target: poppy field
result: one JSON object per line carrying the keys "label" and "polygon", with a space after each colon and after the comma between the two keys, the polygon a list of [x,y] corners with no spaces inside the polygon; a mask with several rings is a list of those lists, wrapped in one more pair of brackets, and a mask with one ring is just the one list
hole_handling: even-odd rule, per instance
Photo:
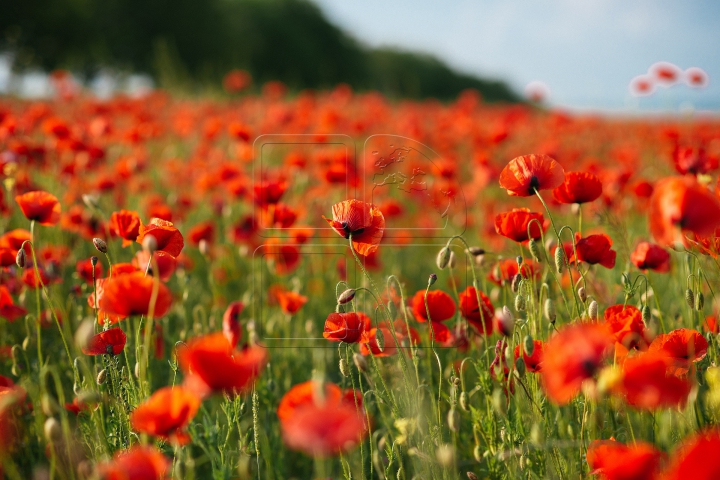
{"label": "poppy field", "polygon": [[[184,98],[159,91],[100,100],[73,90],[43,102],[0,97],[0,421],[0,478],[11,479],[409,479],[720,479],[720,369],[718,362],[720,251],[720,119],[708,116],[618,118],[564,113],[528,104],[490,104],[469,90],[452,102],[398,101],[340,86],[332,90],[289,94],[280,82],[269,82],[260,92],[215,98]],[[232,89],[243,90],[249,80],[238,73],[225,79]]]}

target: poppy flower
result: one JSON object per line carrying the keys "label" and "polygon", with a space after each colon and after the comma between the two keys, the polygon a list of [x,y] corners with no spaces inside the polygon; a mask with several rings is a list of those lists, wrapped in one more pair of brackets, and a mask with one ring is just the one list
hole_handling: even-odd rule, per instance
{"label": "poppy flower", "polygon": [[658,245],[647,242],[642,242],[637,245],[630,258],[633,264],[638,268],[642,270],[652,270],[658,272],[667,272],[670,268],[670,254],[665,249]]}
{"label": "poppy flower", "polygon": [[370,319],[365,314],[352,313],[332,313],[327,317],[324,327],[323,337],[331,341],[349,343],[357,343],[366,338],[366,333],[370,326]]}
{"label": "poppy flower", "polygon": [[360,255],[365,256],[376,251],[383,236],[385,225],[385,220],[381,210],[370,204],[355,199],[343,201],[332,206],[333,216],[332,220],[323,217],[339,235],[347,239],[352,236],[353,249]]}
{"label": "poppy flower", "polygon": [[258,347],[250,347],[243,350],[235,350],[222,333],[214,333],[190,340],[185,348],[179,350],[178,355],[180,367],[186,375],[186,384],[192,386],[202,396],[209,392],[223,392],[227,394],[240,394],[249,388],[265,366],[266,362],[266,352],[264,348]]}
{"label": "poppy flower", "polygon": [[343,397],[342,390],[336,384],[329,382],[322,383],[317,381],[311,380],[294,386],[285,394],[278,405],[277,414],[281,423],[293,416],[297,410],[314,403],[320,403],[324,402],[332,404],[340,403]]}
{"label": "poppy flower", "polygon": [[215,224],[211,221],[204,221],[192,227],[188,232],[188,237],[192,245],[199,245],[200,241],[204,240],[209,243],[213,243],[215,236]]}
{"label": "poppy flower", "polygon": [[638,408],[648,410],[655,410],[659,408],[683,408],[693,385],[689,379],[676,377],[667,371],[672,364],[672,360],[664,355],[650,352],[627,358],[624,363],[622,369],[622,380],[613,390],[622,395],[627,403]]}
{"label": "poppy flower", "polygon": [[563,327],[548,341],[543,350],[542,384],[549,399],[554,403],[561,405],[567,404],[579,393],[581,385],[584,381],[593,377],[609,353],[612,345],[612,339],[603,326],[593,323],[575,323]]}
{"label": "poppy flower", "polygon": [[[541,372],[542,368],[543,356],[544,342],[539,340],[533,340],[533,351],[530,356],[523,348],[522,353],[522,357],[525,363],[528,372],[535,373]],[[514,350],[514,356],[516,360],[520,357],[521,349],[521,345],[517,345]]]}
{"label": "poppy flower", "polygon": [[15,197],[15,199],[25,217],[29,220],[36,221],[42,225],[51,226],[56,224],[60,219],[60,214],[61,206],[56,196],[44,191],[32,191]]}
{"label": "poppy flower", "polygon": [[395,337],[387,324],[383,322],[379,327],[370,328],[366,333],[366,341],[360,344],[360,353],[365,356],[371,354],[377,357],[386,357],[393,356],[398,353],[398,343],[403,346],[407,337],[396,325]]}
{"label": "poppy flower", "polygon": [[117,212],[113,212],[110,218],[109,228],[110,232],[123,239],[122,246],[125,247],[129,245],[136,240],[139,234],[139,230],[142,222],[137,212],[133,211],[121,210]]}
{"label": "poppy flower", "polygon": [[673,331],[667,334],[660,334],[653,340],[649,347],[649,352],[655,352],[667,356],[671,361],[671,369],[674,375],[685,375],[693,362],[699,362],[704,358],[708,350],[708,343],[704,336],[698,331],[689,329],[681,328]]}
{"label": "poppy flower", "polygon": [[141,271],[112,277],[104,282],[102,298],[98,298],[99,308],[108,314],[126,317],[134,315],[149,315],[154,290],[157,289],[153,311],[154,317],[158,318],[163,316],[169,311],[172,301],[172,295],[168,287],[151,277],[146,277]]}
{"label": "poppy flower", "polygon": [[170,466],[170,461],[159,451],[154,447],[137,445],[127,450],[116,453],[112,461],[98,465],[97,470],[103,480],[161,480],[165,478]]}
{"label": "poppy flower", "polygon": [[521,273],[525,279],[538,275],[541,269],[539,264],[532,260],[527,259],[523,261],[522,268],[519,267],[516,260],[508,258],[498,261],[496,265],[491,269],[488,275],[488,279],[499,286],[511,282],[518,273]]}
{"label": "poppy flower", "polygon": [[239,321],[239,317],[244,308],[244,303],[237,301],[231,303],[224,312],[223,317],[223,334],[233,348],[235,348],[242,336],[242,330]]}
{"label": "poppy flower", "polygon": [[706,174],[718,168],[718,159],[714,156],[708,155],[704,147],[682,146],[676,144],[673,149],[672,154],[673,163],[677,172],[684,175],[689,173],[693,175]]}
{"label": "poppy flower", "polygon": [[148,225],[140,224],[138,236],[136,240],[141,245],[146,236],[151,236],[155,237],[157,244],[157,251],[162,251],[174,257],[178,256],[182,250],[184,243],[182,234],[174,227],[173,223],[168,221],[157,218],[153,218]]}
{"label": "poppy flower", "polygon": [[507,190],[508,194],[512,196],[533,196],[537,190],[553,189],[561,185],[565,178],[565,172],[561,165],[549,156],[532,154],[513,158],[501,172],[499,182],[501,187]]}
{"label": "poppy flower", "polygon": [[683,72],[683,76],[687,85],[691,87],[698,88],[702,88],[706,87],[709,83],[709,77],[707,73],[702,69],[698,67],[690,67]]}
{"label": "poppy flower", "polygon": [[670,464],[665,473],[664,480],[712,480],[720,478],[720,457],[717,453],[720,449],[720,429],[714,428],[695,433],[683,440],[683,444],[672,455]]}
{"label": "poppy flower", "polygon": [[12,248],[0,246],[0,267],[6,267],[10,266],[15,265],[16,261],[17,250],[13,250]]}
{"label": "poppy flower", "polygon": [[259,182],[253,186],[254,198],[256,204],[260,206],[265,206],[271,204],[275,204],[279,202],[288,187],[288,182],[282,179],[276,180],[264,180]]}
{"label": "poppy flower", "polygon": [[[157,267],[157,271],[152,270],[152,275],[159,277],[161,281],[166,282],[172,277],[176,270],[178,262],[176,258],[164,252],[160,251],[155,252],[152,256],[154,262],[154,266],[149,252],[145,250],[138,250],[132,260],[132,264],[135,271],[145,272],[150,267],[152,268]],[[117,274],[117,265],[113,265],[113,276]]]}
{"label": "poppy flower", "polygon": [[607,308],[604,313],[604,321],[609,331],[614,337],[616,342],[621,344],[628,349],[635,349],[646,350],[650,342],[649,334],[642,319],[641,311],[636,306],[619,304]]}
{"label": "poppy flower", "polygon": [[602,195],[602,184],[598,177],[591,173],[587,172],[566,172],[563,184],[553,190],[553,196],[558,203],[567,204],[580,204],[594,201]]}
{"label": "poppy flower", "polygon": [[628,87],[631,93],[635,96],[645,96],[649,95],[653,93],[655,89],[655,81],[651,76],[647,75],[639,75],[632,79]]}
{"label": "poppy flower", "polygon": [[189,442],[190,438],[185,429],[196,414],[201,404],[201,399],[194,393],[182,387],[165,387],[158,390],[146,401],[138,406],[130,415],[130,421],[133,429],[139,432],[148,434],[168,440],[176,444],[183,445]]}
{"label": "poppy flower", "polygon": [[98,261],[94,267],[91,259],[86,259],[84,260],[79,260],[76,264],[76,270],[80,277],[88,283],[91,284],[93,283],[93,278],[98,279],[103,276],[103,265]]}
{"label": "poppy flower", "polygon": [[577,239],[576,240],[577,259],[574,254],[570,260],[571,262],[580,261],[585,262],[591,265],[599,264],[609,269],[614,268],[616,259],[617,252],[611,249],[612,245],[612,240],[605,234],[597,234]]}
{"label": "poppy flower", "polygon": [[715,315],[706,317],[703,323],[703,327],[706,332],[716,333],[714,334],[720,333],[719,323],[717,317]]}
{"label": "poppy flower", "polygon": [[[540,239],[542,234],[541,227],[544,232],[546,227],[543,214],[538,212],[532,212],[526,208],[514,209],[510,212],[502,213],[498,214],[495,218],[495,229],[497,233],[514,241],[520,243],[528,242],[530,238],[536,239]],[[532,220],[530,231],[530,236],[528,236],[528,226]]]}
{"label": "poppy flower", "polygon": [[36,275],[35,269],[31,266],[24,269],[22,276],[22,281],[28,288],[32,289],[36,289],[41,288],[42,284],[46,286],[50,283],[51,279],[46,270],[41,267],[38,267]]}
{"label": "poppy flower", "polygon": [[300,251],[298,247],[294,245],[278,245],[276,240],[272,239],[266,245],[266,256],[277,275],[286,275],[293,272],[300,264],[301,260]]}
{"label": "poppy flower", "polygon": [[27,310],[19,306],[15,305],[12,297],[7,287],[3,285],[0,285],[0,317],[4,318],[9,322],[13,322],[18,318],[24,316],[27,312]]}
{"label": "poppy flower", "polygon": [[597,475],[603,480],[655,480],[659,478],[664,455],[650,444],[642,442],[638,442],[633,445],[626,445],[612,439],[610,440],[596,440],[590,443],[586,456],[588,464],[592,470],[590,475]]}
{"label": "poppy flower", "polygon": [[307,297],[295,292],[285,290],[281,288],[273,292],[283,312],[289,315],[294,315],[307,303],[308,299]]}
{"label": "poppy flower", "polygon": [[[474,328],[478,332],[485,335],[491,335],[493,328],[494,308],[489,298],[481,291],[477,290],[474,287],[470,286],[459,295],[459,307],[462,315]],[[479,295],[482,307],[478,302]]]}
{"label": "poppy flower", "polygon": [[101,355],[105,354],[112,355],[119,355],[123,350],[127,340],[126,334],[119,328],[112,328],[99,333],[93,336],[85,347],[82,348],[83,353],[87,355]]}
{"label": "poppy flower", "polygon": [[427,292],[427,309],[425,299],[426,290],[421,290],[416,293],[412,299],[412,310],[416,320],[419,322],[424,322],[428,321],[428,313],[432,321],[437,322],[445,321],[453,317],[456,311],[456,304],[450,295],[440,290],[434,290]]}
{"label": "poppy flower", "polygon": [[704,237],[710,237],[720,224],[720,200],[710,191],[702,186],[692,177],[671,177],[659,181],[656,185],[651,198],[648,217],[650,221],[650,231],[657,242],[663,245],[672,245],[677,238],[678,231],[689,231]]}

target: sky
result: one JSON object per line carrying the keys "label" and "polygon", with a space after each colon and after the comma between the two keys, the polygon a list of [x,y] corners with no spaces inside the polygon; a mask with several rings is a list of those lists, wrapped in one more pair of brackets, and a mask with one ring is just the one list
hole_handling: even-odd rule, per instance
{"label": "sky", "polygon": [[[522,93],[529,82],[540,81],[549,88],[548,102],[552,105],[573,110],[626,111],[670,111],[711,110],[720,113],[720,1],[711,0],[363,0],[313,0],[330,20],[369,47],[389,46],[433,54],[458,70],[484,77],[502,79]],[[681,68],[700,67],[708,73],[711,82],[706,89],[692,89],[684,85],[657,89],[653,95],[638,99],[629,94],[628,84],[635,76],[647,73],[649,66],[658,61],[672,62]]]}

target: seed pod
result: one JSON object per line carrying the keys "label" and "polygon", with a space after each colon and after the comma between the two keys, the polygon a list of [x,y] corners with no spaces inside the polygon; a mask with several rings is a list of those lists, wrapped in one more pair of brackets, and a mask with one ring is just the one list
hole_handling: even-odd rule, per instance
{"label": "seed pod", "polygon": [[19,268],[24,268],[26,264],[26,256],[25,252],[23,248],[21,248],[18,252],[16,256],[16,263]]}
{"label": "seed pod", "polygon": [[549,298],[545,300],[544,307],[544,314],[550,323],[554,323],[556,319],[556,313],[554,304],[551,299],[549,299]]}
{"label": "seed pod", "polygon": [[590,319],[594,321],[598,319],[598,312],[599,308],[598,304],[594,299],[590,304],[588,308],[588,315]]}
{"label": "seed pod", "polygon": [[521,357],[516,360],[515,365],[516,370],[519,376],[522,377],[525,375],[526,371],[526,365],[524,359]]}
{"label": "seed pod", "polygon": [[345,377],[350,377],[351,373],[349,366],[344,358],[341,358],[339,363],[339,367],[341,374]]}
{"label": "seed pod", "polygon": [[565,262],[565,256],[563,247],[559,246],[555,251],[554,259],[555,261],[555,265],[557,273],[562,273]]}
{"label": "seed pod", "polygon": [[157,240],[153,235],[148,235],[143,238],[142,246],[145,251],[152,255],[156,251],[158,247]]}
{"label": "seed pod", "polygon": [[455,432],[459,432],[459,427],[460,419],[459,414],[454,407],[449,410],[447,418],[448,424],[451,431]]}
{"label": "seed pod", "polygon": [[104,384],[106,380],[107,374],[107,373],[105,369],[102,369],[98,374],[96,380],[97,384],[100,385]]}
{"label": "seed pod", "polygon": [[513,293],[517,293],[519,291],[520,283],[523,279],[523,277],[520,273],[516,273],[511,283],[511,289]]}
{"label": "seed pod", "polygon": [[345,304],[353,300],[356,294],[356,290],[351,288],[342,292],[338,298],[338,304]]}
{"label": "seed pod", "polygon": [[428,286],[432,286],[437,280],[438,276],[434,273],[433,273],[429,275],[428,282]]}
{"label": "seed pod", "polygon": [[516,311],[520,312],[525,311],[526,307],[526,301],[524,296],[520,295],[516,295],[515,300],[515,307]]}
{"label": "seed pod", "polygon": [[365,359],[362,355],[356,353],[353,355],[353,359],[354,363],[358,369],[359,370],[363,372],[367,371],[367,363]]}
{"label": "seed pod", "polygon": [[468,396],[467,392],[464,391],[460,393],[459,400],[459,404],[463,411],[468,411]]}
{"label": "seed pod", "polygon": [[703,310],[704,304],[704,296],[701,291],[696,294],[695,301],[695,309],[699,311]]}
{"label": "seed pod", "polygon": [[587,296],[586,289],[582,286],[578,288],[577,292],[578,296],[583,303],[586,302],[587,298]]}
{"label": "seed pod", "polygon": [[535,261],[540,262],[542,261],[542,256],[540,247],[538,243],[535,239],[530,239],[529,242],[529,248],[531,255]]}
{"label": "seed pod", "polygon": [[104,254],[108,252],[108,248],[107,244],[103,239],[95,237],[92,241],[95,247],[99,252]]}
{"label": "seed pod", "polygon": [[470,247],[468,250],[469,253],[474,256],[484,255],[486,253],[485,250],[479,247]]}
{"label": "seed pod", "polygon": [[450,260],[451,254],[452,253],[449,247],[445,246],[438,253],[436,260],[436,264],[438,268],[442,270],[447,267]]}
{"label": "seed pod", "polygon": [[49,417],[45,422],[44,427],[44,431],[45,437],[48,442],[52,442],[58,440],[60,437],[62,432],[60,423],[54,417]]}
{"label": "seed pod", "polygon": [[650,322],[651,318],[651,311],[649,306],[648,305],[644,305],[641,310],[641,317],[643,321],[646,325]]}
{"label": "seed pod", "polygon": [[534,353],[534,342],[532,336],[528,335],[526,335],[523,340],[523,348],[525,355],[530,356]]}
{"label": "seed pod", "polygon": [[688,306],[692,309],[694,309],[695,305],[694,293],[693,290],[688,288],[685,293],[685,300]]}

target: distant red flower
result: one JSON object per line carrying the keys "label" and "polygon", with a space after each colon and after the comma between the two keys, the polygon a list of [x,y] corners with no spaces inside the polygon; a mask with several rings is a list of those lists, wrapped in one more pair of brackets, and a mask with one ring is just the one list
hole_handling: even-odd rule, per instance
{"label": "distant red flower", "polygon": [[706,87],[709,83],[709,77],[707,73],[702,69],[697,67],[690,67],[683,72],[683,76],[687,85],[691,87],[698,88],[702,88]]}
{"label": "distant red flower", "polygon": [[649,352],[656,352],[669,358],[672,362],[672,372],[676,375],[685,375],[693,362],[698,362],[706,356],[708,349],[708,343],[704,336],[698,331],[689,329],[682,328],[674,330],[667,334],[660,334],[653,340],[649,347]]}
{"label": "distant red flower", "polygon": [[[539,340],[533,340],[533,351],[532,355],[527,355],[523,348],[522,357],[525,363],[528,372],[537,373],[542,371],[544,342]],[[520,357],[521,345],[517,345],[514,350],[514,356],[516,360]]]}
{"label": "distant red flower", "polygon": [[587,452],[587,461],[593,475],[597,475],[603,480],[658,480],[664,454],[656,449],[651,444],[639,442],[631,446],[623,444],[612,439],[610,440],[596,440],[590,443]]}
{"label": "distant red flower", "polygon": [[[144,250],[139,250],[133,258],[131,263],[135,271],[145,272],[149,265],[154,276],[158,277],[164,282],[168,282],[176,270],[178,262],[176,258],[162,251],[158,251],[153,254],[152,258],[155,262],[151,262],[150,252]],[[113,277],[118,273],[117,265],[113,265]]]}
{"label": "distant red flower", "polygon": [[293,272],[300,264],[301,260],[300,251],[298,247],[294,245],[282,245],[271,239],[266,246],[266,257],[271,263],[276,274],[281,275],[285,275]]}
{"label": "distant red flower", "polygon": [[658,245],[647,242],[640,242],[632,253],[630,258],[632,263],[638,268],[642,270],[652,270],[658,272],[667,272],[670,268],[670,254],[665,249]]}
{"label": "distant red flower", "polygon": [[500,286],[504,283],[507,283],[512,281],[516,274],[521,273],[524,278],[530,278],[537,275],[540,271],[540,265],[536,262],[532,260],[523,260],[522,270],[518,265],[516,259],[508,258],[499,261],[490,271],[487,278],[492,282]]}
{"label": "distant red flower", "polygon": [[370,327],[370,319],[365,314],[352,313],[331,313],[326,319],[324,328],[323,337],[331,341],[350,343],[357,343],[366,338],[366,334]]}
{"label": "distant red flower", "polygon": [[215,236],[215,226],[213,222],[208,220],[197,224],[188,231],[187,234],[190,241],[193,245],[198,245],[202,239],[209,243],[213,243]]}
{"label": "distant red flower", "polygon": [[114,276],[106,281],[103,286],[103,295],[98,301],[100,309],[111,315],[118,315],[124,317],[135,315],[149,315],[154,288],[158,288],[154,304],[153,315],[157,318],[164,316],[169,310],[172,302],[172,293],[162,282],[155,286],[155,280],[151,277],[146,277],[141,271],[122,275]]}
{"label": "distant red flower", "polygon": [[425,299],[425,290],[421,290],[416,293],[412,299],[412,309],[416,320],[420,322],[424,322],[428,321],[428,311],[431,320],[435,322],[441,322],[452,318],[456,311],[456,306],[454,301],[450,295],[440,290],[432,290],[427,293],[427,309]]}
{"label": "distant red flower", "polygon": [[336,204],[332,206],[333,216],[332,220],[323,217],[339,235],[347,239],[352,236],[353,247],[358,254],[365,256],[376,251],[383,236],[385,225],[385,220],[381,211],[373,205],[357,200],[347,200]]}
{"label": "distant red flower", "polygon": [[146,236],[154,236],[157,242],[157,251],[162,251],[174,257],[178,256],[182,250],[184,243],[182,234],[174,227],[173,223],[168,221],[157,218],[153,218],[147,226],[141,223],[136,241],[141,244]]}
{"label": "distant red flower", "polygon": [[244,303],[237,301],[230,303],[223,315],[223,333],[225,337],[229,342],[233,348],[235,348],[242,336],[242,331],[239,320],[239,317],[244,308]]}
{"label": "distant red flower", "polygon": [[154,447],[137,445],[127,450],[116,453],[112,461],[100,464],[97,469],[100,475],[103,480],[161,480],[165,478],[170,466],[170,461],[159,451]]}
{"label": "distant red flower", "polygon": [[707,317],[706,318],[703,323],[703,327],[706,332],[716,333],[714,334],[720,333],[720,330],[718,320],[716,316],[712,315]]}
{"label": "distant red flower", "polygon": [[615,341],[621,344],[628,349],[635,349],[646,350],[650,342],[649,334],[642,319],[641,313],[639,309],[632,305],[625,305],[619,304],[607,308],[604,313],[604,320],[609,332],[615,337]]}
{"label": "distant red flower", "polygon": [[605,234],[596,234],[581,238],[576,240],[577,259],[573,256],[570,260],[571,262],[580,261],[585,262],[591,265],[598,264],[610,269],[614,268],[616,259],[617,252],[611,249],[612,245],[612,240]]}
{"label": "distant red flower", "polygon": [[532,154],[513,158],[503,170],[500,175],[500,186],[506,190],[510,196],[530,196],[535,195],[536,190],[554,189],[563,183],[565,176],[563,168],[553,159],[546,155],[539,155]]}
{"label": "distant red flower", "polygon": [[624,397],[627,403],[641,409],[650,410],[661,408],[682,408],[686,403],[693,384],[689,379],[676,377],[667,371],[672,364],[671,359],[661,354],[650,352],[627,358],[622,367],[623,373],[622,380],[614,389]]}
{"label": "distant red flower", "polygon": [[13,322],[18,318],[24,316],[27,312],[27,310],[19,306],[15,305],[12,297],[7,287],[3,285],[0,285],[0,317],[4,318],[9,322]]}
{"label": "distant red flower", "polygon": [[296,292],[288,291],[281,288],[275,290],[273,292],[283,312],[289,315],[294,315],[303,307],[308,300],[308,298]]}
{"label": "distant red flower", "polygon": [[103,265],[99,262],[93,267],[91,259],[86,259],[84,260],[79,260],[76,264],[76,270],[80,277],[88,283],[92,285],[93,281],[93,269],[94,271],[94,277],[97,279],[102,278],[103,274]]}
{"label": "distant red flower", "polygon": [[41,267],[37,267],[37,275],[34,268],[31,266],[23,269],[22,279],[23,283],[30,289],[36,289],[41,288],[42,284],[46,286],[50,283],[51,279],[46,270]]}
{"label": "distant red flower", "polygon": [[717,453],[720,449],[720,429],[714,428],[692,434],[683,440],[682,444],[674,453],[663,478],[665,480],[714,480],[720,477],[720,457]]}
{"label": "distant red flower", "polygon": [[316,402],[315,397],[318,396],[317,402],[324,401],[328,403],[335,404],[339,403],[342,399],[342,390],[336,384],[329,382],[322,384],[316,381],[308,381],[293,386],[283,397],[278,405],[277,414],[281,423],[290,418],[298,409]]}
{"label": "distant red flower", "polygon": [[[493,328],[494,308],[489,298],[482,292],[477,290],[474,287],[470,286],[459,295],[459,307],[462,315],[473,327],[477,332],[486,335],[491,335]],[[482,307],[478,302],[479,295]]]}
{"label": "distant red flower", "polygon": [[101,355],[105,354],[112,355],[119,355],[123,350],[127,340],[126,334],[119,328],[112,328],[99,333],[93,336],[88,343],[82,350],[86,355]]}
{"label": "distant red flower", "polygon": [[111,232],[123,239],[122,243],[123,247],[129,245],[137,239],[141,223],[138,213],[134,211],[121,210],[117,212],[113,212],[110,218],[109,228]]}
{"label": "distant red flower", "polygon": [[702,146],[698,147],[674,145],[672,157],[676,171],[681,174],[684,175],[689,173],[693,175],[702,174],[706,174],[718,168],[718,161],[717,157],[708,155]]}
{"label": "distant red flower", "polygon": [[[497,233],[519,243],[527,242],[530,238],[537,239],[541,238],[542,231],[546,229],[543,213],[533,212],[526,208],[519,209],[514,209],[510,212],[502,213],[498,214],[495,218],[495,229]],[[531,221],[530,232],[531,237],[528,236],[528,227]]]}
{"label": "distant red flower", "polygon": [[60,219],[61,206],[57,198],[53,195],[44,191],[32,191],[15,197],[15,199],[25,217],[29,220],[36,221],[42,225],[51,226],[56,224]]}
{"label": "distant red flower", "polygon": [[158,390],[146,401],[138,406],[130,415],[130,422],[135,431],[152,435],[168,440],[176,444],[183,445],[189,442],[190,438],[185,429],[190,421],[194,418],[201,404],[201,399],[194,393],[182,387],[165,387]]}
{"label": "distant red flower", "polygon": [[565,204],[580,204],[594,201],[602,195],[602,183],[594,174],[587,172],[566,172],[563,184],[553,190],[553,197],[559,202]]}
{"label": "distant red flower", "polygon": [[223,87],[227,93],[238,93],[247,88],[252,82],[252,77],[249,72],[239,69],[232,69],[223,77]]}
{"label": "distant red flower", "polygon": [[253,185],[253,188],[255,203],[261,206],[265,206],[271,204],[275,204],[279,202],[288,187],[288,182],[282,179],[278,179],[276,180],[263,180]]}
{"label": "distant red flower", "polygon": [[190,340],[185,348],[180,349],[178,353],[179,364],[186,377],[186,384],[190,388],[196,390],[200,396],[212,392],[223,392],[227,394],[240,394],[249,388],[265,366],[267,359],[266,349],[259,347],[250,347],[243,350],[235,350],[222,333],[213,333]]}
{"label": "distant red flower", "polygon": [[652,75],[657,82],[666,85],[672,85],[678,82],[682,74],[682,70],[677,66],[669,62],[661,61],[654,64],[649,68],[648,73]]}

